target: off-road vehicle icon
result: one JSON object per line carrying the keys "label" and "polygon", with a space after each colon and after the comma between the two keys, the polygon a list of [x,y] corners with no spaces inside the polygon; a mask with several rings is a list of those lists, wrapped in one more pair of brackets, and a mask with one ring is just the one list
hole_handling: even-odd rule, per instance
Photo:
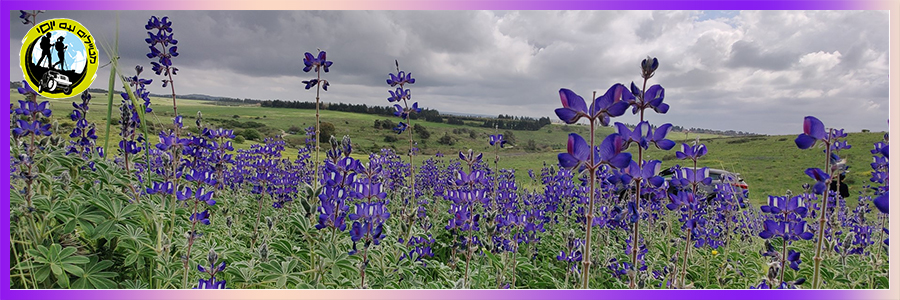
{"label": "off-road vehicle icon", "polygon": [[47,91],[51,92],[59,90],[63,91],[63,93],[67,95],[71,94],[71,86],[72,84],[67,76],[55,71],[47,71],[43,76],[41,80],[40,90],[39,92]]}

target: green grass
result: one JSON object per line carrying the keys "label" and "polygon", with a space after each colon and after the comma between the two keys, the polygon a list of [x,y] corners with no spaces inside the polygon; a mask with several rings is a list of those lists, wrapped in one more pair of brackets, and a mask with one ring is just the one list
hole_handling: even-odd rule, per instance
{"label": "green grass", "polygon": [[[805,168],[815,167],[824,168],[825,157],[822,148],[799,150],[794,144],[794,136],[724,137],[715,135],[672,132],[668,137],[679,143],[674,150],[664,151],[653,148],[645,153],[645,159],[662,159],[664,167],[686,163],[675,158],[675,151],[681,149],[680,143],[693,141],[698,138],[708,146],[709,154],[700,161],[701,165],[741,173],[751,190],[751,198],[754,203],[763,203],[769,195],[782,195],[789,189],[799,193],[802,184],[812,182],[804,173]],[[537,131],[512,131],[516,140],[515,147],[500,149],[500,167],[516,169],[519,185],[527,189],[540,187],[527,176],[528,169],[539,171],[543,164],[555,165],[557,153],[564,152],[569,131],[587,137],[588,131],[587,125],[571,125],[551,124]],[[309,110],[250,106],[218,106],[208,101],[178,100],[179,113],[185,116],[184,125],[193,128],[197,112],[201,111],[205,122],[218,127],[221,120],[254,121],[267,125],[261,132],[287,131],[293,126],[304,128],[315,124],[315,110]],[[389,129],[374,129],[375,120],[389,119],[396,123],[399,118],[372,115],[322,110],[320,120],[335,124],[337,136],[349,135],[353,140],[356,157],[365,160],[368,153],[381,148],[394,148],[399,153],[406,153],[409,145],[405,135],[398,136]],[[416,158],[416,165],[440,152],[451,158],[459,151],[470,149],[483,152],[487,161],[493,161],[494,152],[487,143],[488,138],[495,130],[468,125],[454,125],[413,120],[413,124],[423,125],[432,134],[426,141],[414,136],[422,152]],[[842,157],[846,157],[850,166],[847,182],[853,196],[868,182],[871,144],[881,139],[883,133],[849,133],[848,140],[853,148],[842,151]],[[147,114],[151,124],[170,126],[172,117],[171,99],[153,97],[152,102],[153,113]],[[79,98],[50,100],[54,120],[59,121],[63,131],[70,131],[73,124],[68,117],[72,107],[71,103]],[[97,124],[98,136],[103,140],[105,125],[105,94],[94,94],[88,120]],[[449,134],[454,140],[454,145],[442,145],[436,141],[445,134]],[[598,144],[602,137],[614,131],[611,126],[597,129]],[[534,140],[540,151],[526,151],[524,147],[528,140]],[[297,148],[288,148],[283,155],[292,159],[296,157]],[[248,148],[257,141],[246,141],[235,145],[239,150]],[[474,139],[467,133],[453,134],[460,129],[475,131]],[[112,146],[118,141],[116,126],[113,126]],[[11,99],[15,100],[23,98],[12,88]],[[397,136],[396,142],[385,142],[385,136]],[[797,120],[797,133],[802,129],[802,120]],[[163,126],[155,126],[151,133],[158,132]],[[323,137],[321,147],[327,147],[327,139]],[[118,112],[114,110],[113,119],[118,119]],[[151,143],[157,141],[151,137]]]}

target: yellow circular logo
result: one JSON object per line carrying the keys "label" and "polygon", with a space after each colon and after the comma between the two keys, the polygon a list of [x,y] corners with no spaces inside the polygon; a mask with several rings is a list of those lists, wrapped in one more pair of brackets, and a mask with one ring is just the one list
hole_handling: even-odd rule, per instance
{"label": "yellow circular logo", "polygon": [[79,94],[88,88],[95,79],[98,67],[99,53],[93,37],[87,29],[79,23],[70,19],[59,18],[44,21],[34,26],[23,39],[20,54],[20,66],[23,72],[25,80],[43,96],[50,98],[68,98]]}

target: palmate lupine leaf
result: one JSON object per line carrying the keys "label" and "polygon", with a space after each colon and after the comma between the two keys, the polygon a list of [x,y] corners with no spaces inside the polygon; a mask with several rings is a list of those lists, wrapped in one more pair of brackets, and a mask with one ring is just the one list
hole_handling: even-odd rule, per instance
{"label": "palmate lupine leaf", "polygon": [[113,261],[98,261],[97,256],[92,256],[82,271],[73,273],[78,279],[74,281],[71,287],[77,289],[115,289],[119,287],[112,279],[116,277],[117,273],[103,271],[113,265]]}
{"label": "palmate lupine leaf", "polygon": [[75,254],[77,248],[71,247],[62,248],[60,244],[53,244],[48,248],[40,244],[36,249],[28,249],[27,251],[34,259],[35,264],[30,267],[34,270],[36,276],[35,280],[42,281],[48,278],[51,272],[57,279],[57,283],[64,288],[69,288],[69,282],[67,273],[71,274],[84,273],[83,269],[78,265],[83,265],[89,262],[89,258]]}

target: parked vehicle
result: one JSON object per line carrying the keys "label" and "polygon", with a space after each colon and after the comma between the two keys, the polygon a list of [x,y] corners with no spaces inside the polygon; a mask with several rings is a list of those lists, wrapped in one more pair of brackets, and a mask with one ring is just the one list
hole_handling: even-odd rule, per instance
{"label": "parked vehicle", "polygon": [[[736,188],[735,193],[740,193],[743,197],[745,199],[749,198],[749,186],[740,175],[741,174],[719,169],[707,168],[704,177],[711,177],[711,182],[709,185],[705,184],[701,184],[698,186],[697,193],[705,196],[709,200],[715,197],[715,185],[726,184]],[[674,168],[669,168],[671,169],[662,170],[659,175],[664,177],[667,182],[671,183],[671,180],[675,175],[678,170]],[[669,186],[669,193],[676,194],[683,189],[671,184]],[[684,167],[680,170],[683,172],[690,170],[695,170],[691,167]],[[685,172],[681,174],[684,176]]]}

